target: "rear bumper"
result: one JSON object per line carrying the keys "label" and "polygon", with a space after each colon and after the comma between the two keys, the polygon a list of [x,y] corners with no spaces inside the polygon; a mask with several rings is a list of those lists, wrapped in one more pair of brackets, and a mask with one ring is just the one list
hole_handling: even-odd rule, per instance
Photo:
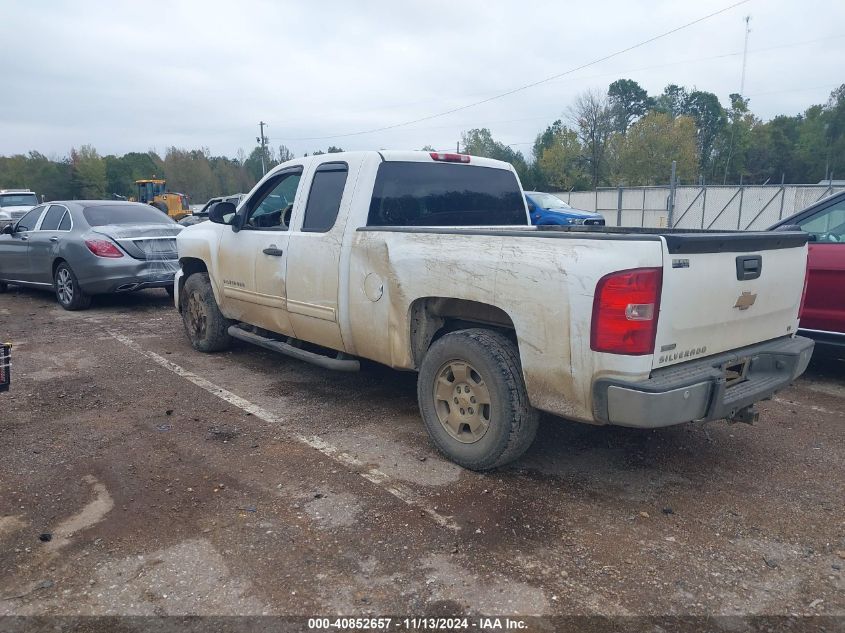
{"label": "rear bumper", "polygon": [[101,262],[87,270],[83,269],[77,272],[80,286],[84,292],[91,295],[130,292],[147,288],[165,288],[173,285],[175,273],[178,269],[178,260],[151,261],[141,260],[121,261],[129,258],[122,258],[106,263]]}
{"label": "rear bumper", "polygon": [[[641,428],[658,428],[693,421],[706,421],[731,417],[741,410],[759,401],[770,397],[777,391],[787,386],[805,371],[813,352],[814,341],[803,337],[785,337],[710,357],[653,371],[648,381],[628,382],[611,379],[598,379],[593,386],[594,411],[596,418],[604,423]],[[744,361],[745,380],[726,385],[726,369]]]}

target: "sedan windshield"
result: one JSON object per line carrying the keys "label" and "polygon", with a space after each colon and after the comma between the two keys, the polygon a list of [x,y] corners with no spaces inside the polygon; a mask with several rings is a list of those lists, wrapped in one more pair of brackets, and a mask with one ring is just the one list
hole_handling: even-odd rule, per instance
{"label": "sedan windshield", "polygon": [[4,194],[0,195],[0,207],[25,206],[36,206],[38,202],[37,196],[33,193],[25,193],[23,194]]}
{"label": "sedan windshield", "polygon": [[539,207],[546,209],[570,209],[573,208],[555,195],[544,193],[531,193],[531,197]]}
{"label": "sedan windshield", "polygon": [[130,205],[108,205],[87,207],[82,211],[86,221],[91,227],[110,225],[143,224],[174,224],[174,221],[162,212],[154,207],[142,204],[132,204]]}

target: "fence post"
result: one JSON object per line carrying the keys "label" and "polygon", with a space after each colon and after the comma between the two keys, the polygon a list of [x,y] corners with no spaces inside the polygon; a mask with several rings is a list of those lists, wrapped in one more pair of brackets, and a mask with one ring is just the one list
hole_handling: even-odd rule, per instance
{"label": "fence post", "polygon": [[668,228],[673,228],[673,220],[675,203],[676,183],[676,161],[673,159],[671,168],[670,191],[668,217]]}
{"label": "fence post", "polygon": [[739,193],[740,193],[738,213],[737,224],[737,230],[740,230],[742,213],[742,209],[744,194],[744,188],[741,184]]}
{"label": "fence post", "polygon": [[644,224],[646,205],[646,189],[644,186],[643,189],[642,212],[641,215],[641,228],[644,228]]}
{"label": "fence post", "polygon": [[782,173],[781,188],[782,194],[781,198],[779,214],[779,221],[783,216],[784,205],[785,199],[785,188],[784,184],[785,180],[785,172]]}
{"label": "fence post", "polygon": [[702,184],[704,190],[703,195],[702,207],[701,212],[701,229],[704,229],[704,225],[706,206],[706,202],[707,186]]}
{"label": "fence post", "polygon": [[622,226],[622,209],[623,189],[620,185],[618,188],[617,205],[617,227]]}

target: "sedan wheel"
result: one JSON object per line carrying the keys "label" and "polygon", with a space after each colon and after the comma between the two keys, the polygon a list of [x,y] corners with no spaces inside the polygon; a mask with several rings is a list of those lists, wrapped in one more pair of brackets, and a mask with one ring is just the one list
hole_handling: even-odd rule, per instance
{"label": "sedan wheel", "polygon": [[68,264],[64,262],[57,267],[55,274],[54,281],[55,290],[58,301],[63,308],[71,311],[76,310],[87,309],[91,303],[91,297],[85,294],[79,286],[77,278]]}

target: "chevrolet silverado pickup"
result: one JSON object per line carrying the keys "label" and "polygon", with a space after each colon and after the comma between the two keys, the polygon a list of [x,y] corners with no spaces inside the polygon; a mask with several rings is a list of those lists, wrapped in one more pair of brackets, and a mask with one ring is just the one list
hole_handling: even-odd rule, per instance
{"label": "chevrolet silverado pickup", "polygon": [[363,358],[400,370],[417,371],[420,415],[435,446],[450,459],[469,469],[488,470],[518,458],[534,440],[540,410],[585,423],[647,428],[720,419],[751,422],[758,416],[754,404],[790,384],[808,366],[814,343],[796,335],[807,260],[807,235],[795,232],[714,232],[593,226],[531,227],[521,186],[511,164],[474,156],[433,152],[372,151],[313,156],[289,161],[270,171],[238,205],[222,201],[209,209],[209,221],[184,229],[177,238],[176,304],[192,346],[203,352],[221,351],[236,338],[336,370],[357,370]]}

